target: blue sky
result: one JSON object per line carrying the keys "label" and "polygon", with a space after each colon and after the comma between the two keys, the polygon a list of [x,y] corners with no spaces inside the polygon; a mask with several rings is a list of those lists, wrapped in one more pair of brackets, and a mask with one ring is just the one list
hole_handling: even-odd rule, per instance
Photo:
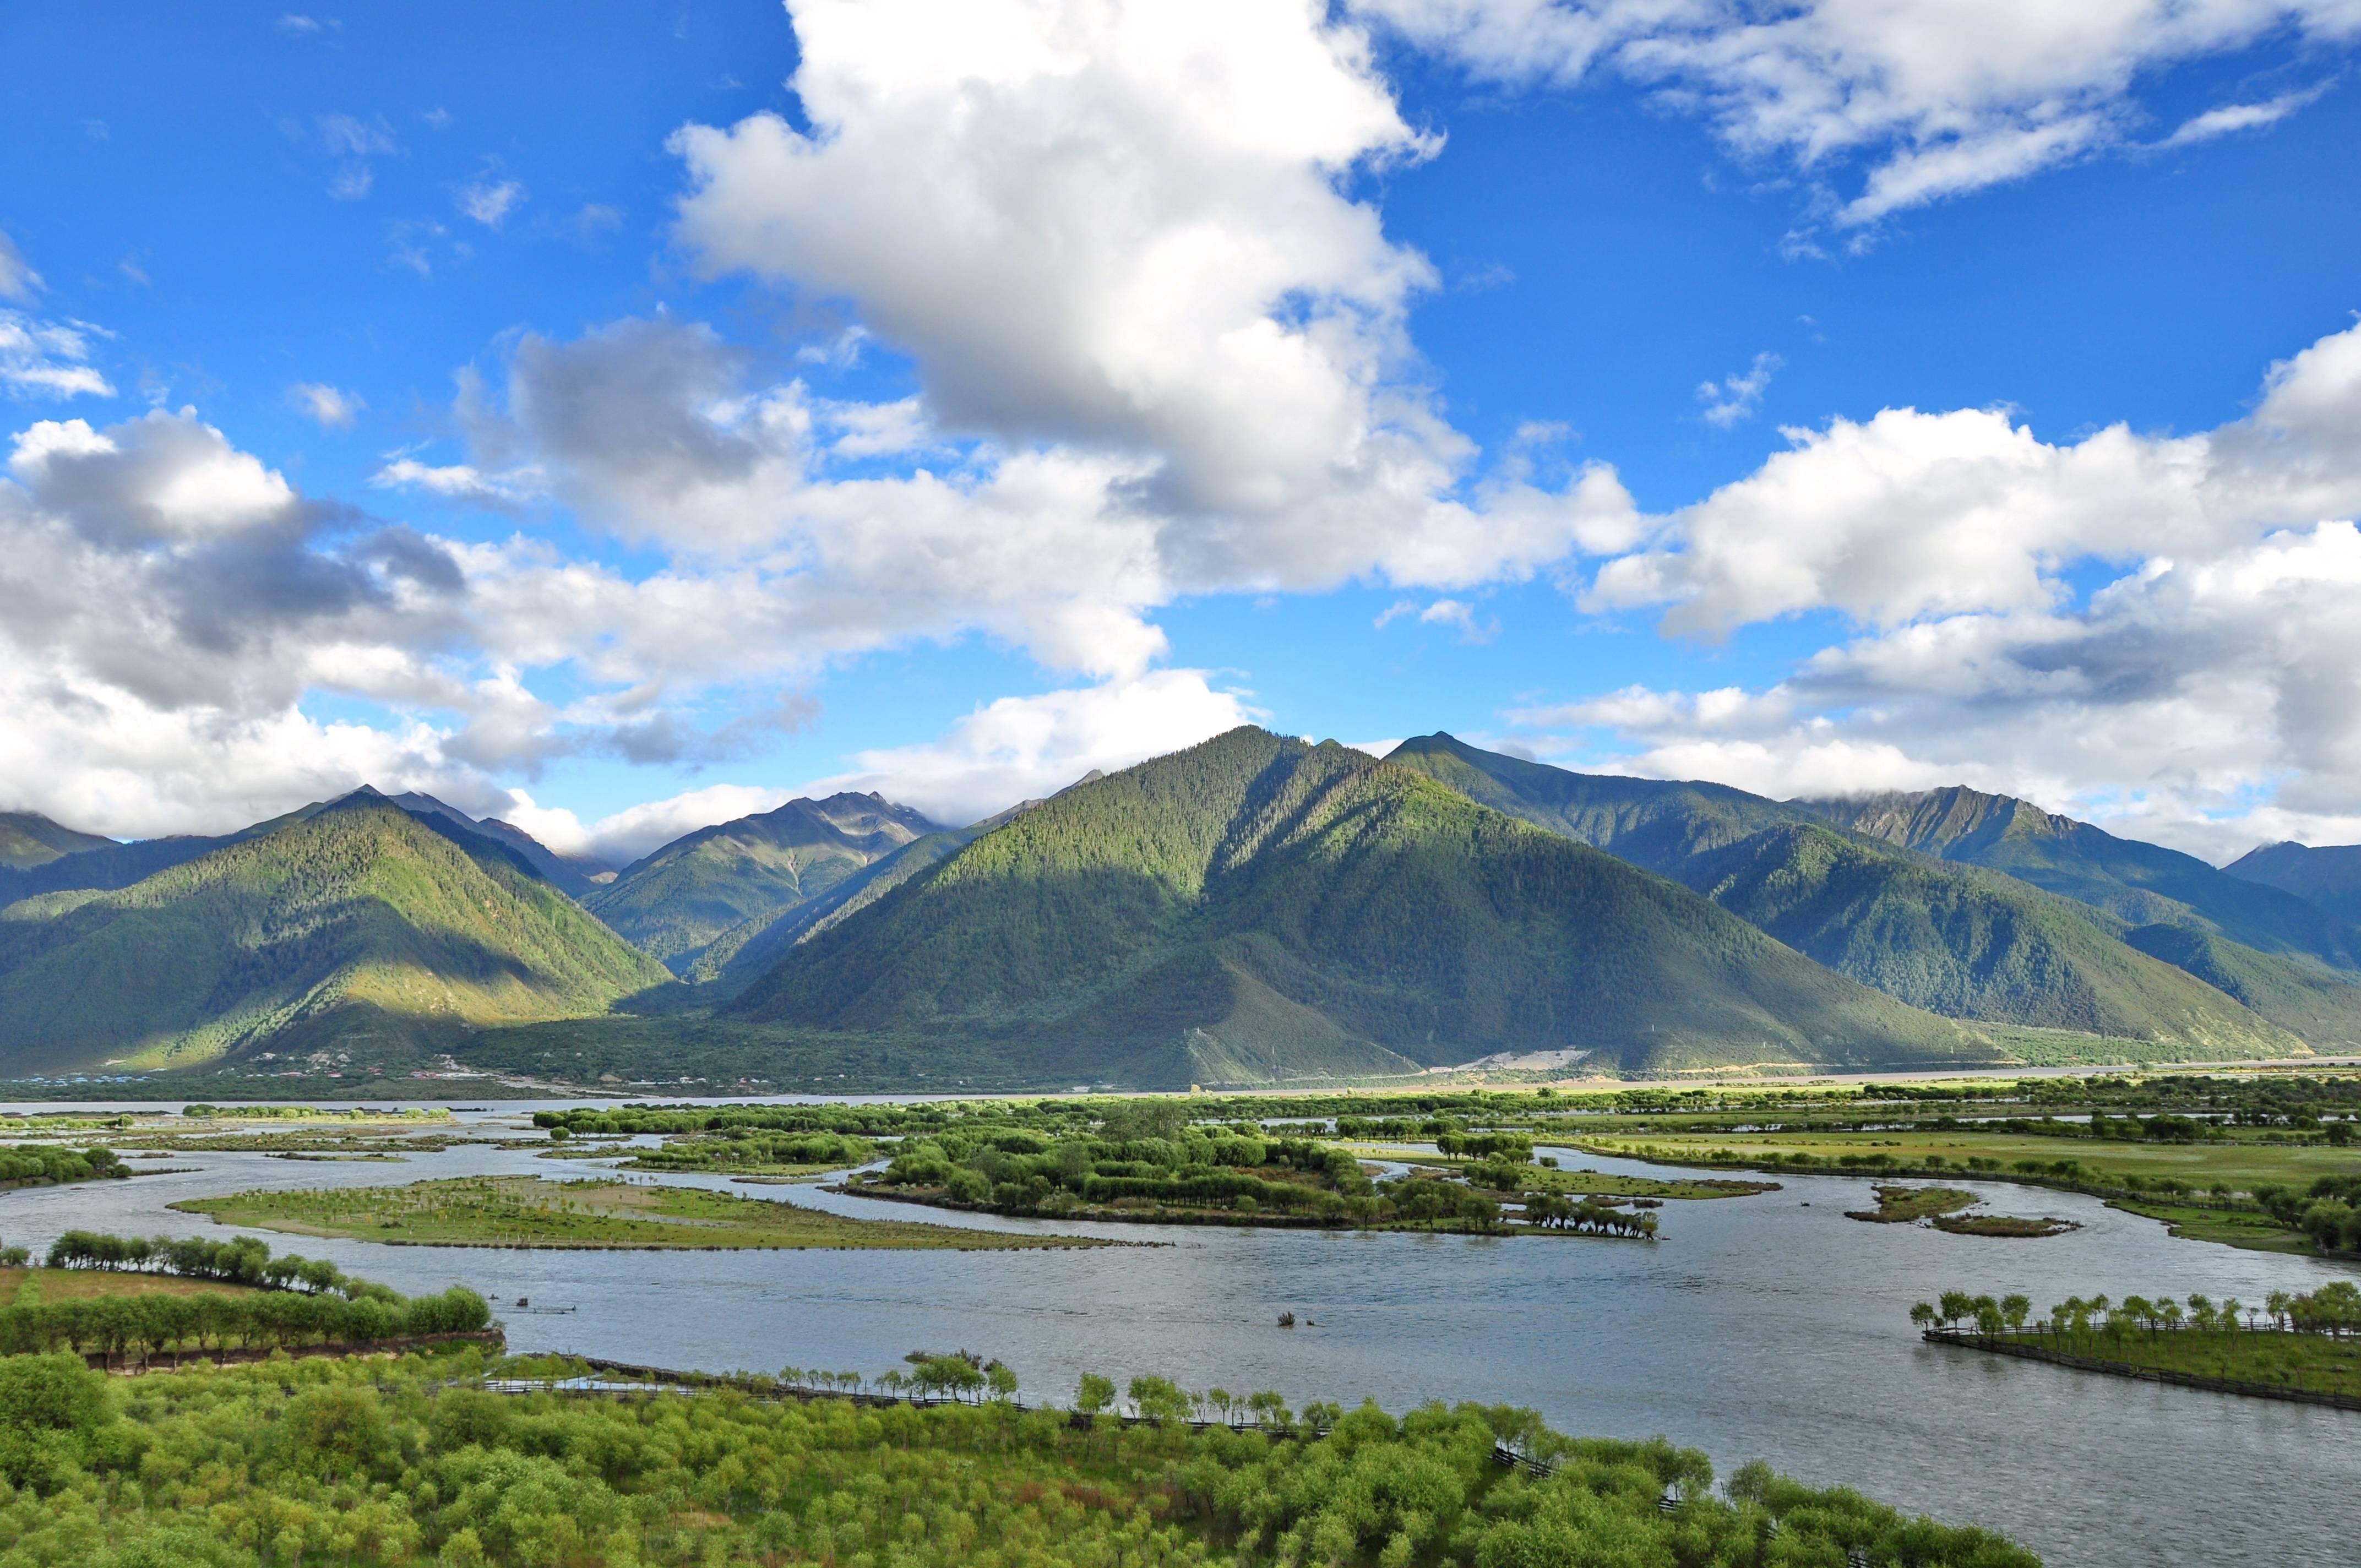
{"label": "blue sky", "polygon": [[2077,26],[2011,3],[1947,40],[1960,6],[1922,0],[1931,34],[1848,35],[1849,8],[1800,5],[1773,27],[1734,6],[1389,0],[1330,10],[1007,1],[950,6],[689,5],[13,8],[0,23],[13,90],[0,104],[0,367],[17,456],[0,497],[0,625],[15,665],[0,800],[122,835],[227,827],[363,781],[433,791],[610,856],[813,785],[874,787],[957,817],[1252,719],[1363,742],[1442,729],[1579,765],[1710,776],[1773,794],[1975,783],[2225,858],[2259,838],[2361,839],[2361,707],[2350,685],[2361,481],[2361,231],[2351,22],[2329,4],[2094,5]]}

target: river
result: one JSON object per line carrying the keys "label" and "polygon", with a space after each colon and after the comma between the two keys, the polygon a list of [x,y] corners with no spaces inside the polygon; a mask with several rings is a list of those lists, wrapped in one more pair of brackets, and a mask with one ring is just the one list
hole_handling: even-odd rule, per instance
{"label": "river", "polygon": [[[1659,1243],[1554,1236],[1503,1239],[1037,1223],[945,1214],[796,1189],[665,1178],[853,1214],[1154,1240],[1158,1246],[1016,1252],[534,1252],[402,1247],[269,1235],[270,1241],[412,1292],[464,1282],[496,1301],[578,1308],[567,1315],[508,1312],[511,1344],[715,1370],[819,1367],[878,1374],[913,1348],[965,1348],[1004,1359],[1020,1373],[1027,1399],[1067,1399],[1081,1372],[1162,1373],[1187,1386],[1407,1407],[1433,1398],[1526,1404],[1566,1432],[1671,1439],[1708,1452],[1721,1474],[1758,1456],[1808,1483],[1848,1485],[1905,1508],[2004,1530],[2059,1565],[2326,1563],[2361,1559],[2350,1503],[2361,1491],[2361,1413],[2156,1386],[1923,1343],[1907,1323],[1908,1305],[1950,1288],[2031,1296],[2037,1312],[2065,1296],[2203,1293],[2257,1303],[2272,1288],[2306,1289],[2352,1272],[2331,1263],[2170,1239],[2162,1226],[2075,1195],[1960,1179],[2001,1212],[2080,1220],[2083,1229],[2043,1241],[1983,1238],[1845,1220],[1844,1209],[1873,1207],[1867,1179],[1785,1176],[1773,1194],[1664,1205]],[[368,1185],[489,1172],[598,1177],[601,1165],[473,1145],[395,1164],[307,1162],[215,1152],[171,1159],[196,1171],[0,1194],[0,1240],[39,1246],[74,1226],[133,1234],[223,1234],[169,1201],[252,1188]],[[1662,1169],[1547,1148],[1567,1165],[1664,1175]]]}

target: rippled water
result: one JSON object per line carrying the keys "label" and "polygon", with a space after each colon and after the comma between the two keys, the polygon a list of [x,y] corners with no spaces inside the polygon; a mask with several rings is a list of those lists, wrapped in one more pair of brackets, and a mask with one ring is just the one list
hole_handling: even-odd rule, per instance
{"label": "rippled water", "polygon": [[[1669,1438],[1708,1451],[1723,1472],[1756,1456],[1814,1484],[1847,1484],[1908,1508],[2006,1530],[2057,1564],[2271,1564],[2359,1561],[2350,1500],[2361,1491],[2361,1413],[2164,1387],[1922,1343],[1905,1321],[1909,1303],[1953,1287],[2051,1301],[2098,1291],[2260,1299],[2272,1288],[2307,1289],[2348,1271],[2327,1263],[2169,1239],[2162,1227],[2080,1196],[1963,1180],[2001,1212],[2079,1219],[2084,1229],[2047,1241],[1980,1238],[1843,1219],[1870,1201],[1866,1179],[1786,1177],[1776,1194],[1665,1205],[1659,1244],[1566,1237],[1470,1238],[1191,1228],[1069,1225],[927,1213],[796,1188],[697,1183],[857,1214],[1149,1239],[1167,1245],[1069,1252],[567,1253],[390,1247],[365,1243],[269,1238],[409,1291],[465,1282],[500,1301],[578,1307],[570,1316],[510,1314],[511,1344],[712,1369],[815,1366],[878,1373],[913,1348],[973,1348],[1017,1367],[1030,1398],[1067,1397],[1082,1371],[1166,1373],[1187,1386],[1407,1405],[1458,1398],[1532,1405],[1565,1431]],[[597,1177],[598,1165],[472,1146],[393,1164],[298,1162],[225,1153],[173,1158],[198,1172],[0,1194],[0,1239],[39,1245],[72,1225],[142,1234],[220,1234],[207,1221],[166,1211],[171,1200],[252,1188],[367,1185],[484,1172]],[[1641,1171],[1648,1168],[1559,1151],[1565,1164]],[[1277,1328],[1282,1310],[1317,1326]]]}

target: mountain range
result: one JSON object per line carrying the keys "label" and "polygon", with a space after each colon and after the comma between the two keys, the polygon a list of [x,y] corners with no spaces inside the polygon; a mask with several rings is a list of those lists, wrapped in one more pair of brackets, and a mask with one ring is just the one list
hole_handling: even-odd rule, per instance
{"label": "mountain range", "polygon": [[402,1062],[559,1025],[660,1042],[675,1023],[751,1052],[870,1049],[908,1061],[983,1047],[1026,1085],[1081,1080],[1151,1086],[1384,1077],[1537,1049],[1577,1054],[1586,1069],[1624,1074],[1727,1068],[1975,1066],[2032,1056],[2213,1060],[2361,1048],[2361,850],[2267,846],[2224,869],[2004,797],[1963,789],[1779,802],[1720,785],[1581,773],[1431,734],[1404,742],[1386,758],[1246,729],[956,828],[873,795],[833,795],[694,831],[620,869],[554,851],[509,822],[476,818],[431,796],[361,791],[224,836],[115,843],[25,812],[0,814],[0,1075],[295,1058]]}

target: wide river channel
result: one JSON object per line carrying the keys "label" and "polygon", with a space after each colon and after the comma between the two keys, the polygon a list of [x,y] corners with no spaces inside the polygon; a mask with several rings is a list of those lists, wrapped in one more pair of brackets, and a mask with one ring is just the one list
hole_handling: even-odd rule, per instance
{"label": "wide river channel", "polygon": [[[2333,1264],[2169,1238],[2162,1226],[2078,1195],[1969,1181],[1996,1212],[2076,1219],[2083,1229],[2041,1241],[1980,1238],[1845,1219],[1844,1210],[1873,1206],[1865,1179],[1786,1177],[1773,1194],[1664,1205],[1660,1242],[1532,1236],[1496,1239],[1216,1228],[1067,1225],[945,1214],[793,1188],[664,1177],[851,1214],[1151,1240],[1159,1246],[1021,1252],[574,1252],[410,1247],[270,1235],[269,1241],[412,1292],[466,1283],[496,1302],[577,1308],[567,1314],[503,1312],[511,1345],[714,1370],[813,1367],[882,1373],[913,1348],[965,1348],[1004,1359],[1023,1376],[1026,1399],[1065,1401],[1081,1372],[1164,1373],[1185,1386],[1379,1403],[1397,1411],[1432,1398],[1525,1404],[1565,1432],[1670,1439],[1708,1452],[1721,1475],[1756,1457],[1810,1483],[1849,1485],[1907,1509],[2005,1530],[2059,1566],[2361,1563],[2361,1413],[2174,1388],[1922,1343],[1906,1321],[1908,1306],[1949,1288],[2031,1296],[2037,1312],[2070,1295],[2204,1294],[2257,1303],[2272,1289],[2305,1290],[2354,1271]],[[224,1234],[170,1201],[250,1189],[371,1185],[474,1174],[607,1175],[605,1165],[481,1145],[389,1163],[324,1163],[214,1152],[171,1158],[184,1172],[0,1195],[0,1240],[39,1247],[72,1226],[142,1234]],[[1568,1165],[1664,1175],[1660,1168],[1547,1149]]]}

